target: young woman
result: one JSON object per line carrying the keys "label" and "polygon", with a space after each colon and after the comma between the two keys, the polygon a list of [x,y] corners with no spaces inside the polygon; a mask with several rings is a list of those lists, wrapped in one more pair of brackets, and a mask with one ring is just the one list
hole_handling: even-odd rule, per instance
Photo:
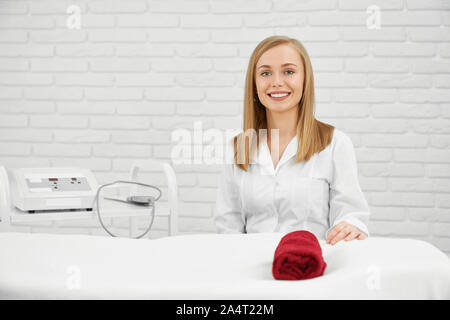
{"label": "young woman", "polygon": [[243,132],[233,139],[234,158],[232,163],[226,164],[220,180],[214,218],[218,232],[223,233],[280,232],[286,233],[296,230],[309,230],[319,239],[326,239],[327,243],[334,244],[341,240],[365,239],[369,234],[366,224],[369,216],[369,208],[359,185],[353,144],[346,134],[330,125],[316,120],[314,116],[314,89],[313,72],[309,56],[301,43],[297,40],[282,36],[272,36],[259,43],[250,57],[245,84],[244,119]]}

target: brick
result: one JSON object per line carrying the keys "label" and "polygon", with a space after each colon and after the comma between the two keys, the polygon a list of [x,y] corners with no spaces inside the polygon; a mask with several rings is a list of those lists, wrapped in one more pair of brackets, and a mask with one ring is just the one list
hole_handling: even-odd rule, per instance
{"label": "brick", "polygon": [[409,122],[409,126],[414,132],[426,134],[446,134],[450,133],[450,121],[443,119],[414,119]]}
{"label": "brick", "polygon": [[399,94],[400,102],[424,103],[428,103],[430,102],[434,103],[439,102],[450,102],[450,91],[443,89],[417,89],[413,90],[405,89],[400,89]]}
{"label": "brick", "polygon": [[122,15],[124,14],[118,16],[118,26],[121,27],[128,27],[126,28],[132,27],[147,28],[156,27],[160,28],[165,27],[178,27],[179,23],[179,16],[175,15],[157,14],[149,13],[144,14],[134,15]]}
{"label": "brick", "polygon": [[30,117],[30,127],[41,128],[88,128],[88,119],[83,116],[72,116],[50,115],[52,116],[46,115],[34,115]]}
{"label": "brick", "polygon": [[450,208],[450,197],[448,193],[446,194],[436,194],[436,203],[437,207],[442,208]]}
{"label": "brick", "polygon": [[347,41],[385,41],[402,42],[406,40],[406,33],[404,28],[398,27],[382,27],[379,29],[369,29],[365,26],[366,27],[341,27],[341,34],[342,40]]}
{"label": "brick", "polygon": [[130,86],[147,87],[156,87],[161,86],[166,87],[171,86],[175,84],[175,77],[172,75],[168,75],[153,73],[147,74],[149,73],[120,73],[115,75],[115,82],[117,86],[122,86],[126,87]]}
{"label": "brick", "polygon": [[285,11],[291,12],[294,11],[305,11],[326,10],[331,10],[335,9],[337,4],[336,0],[326,0],[314,2],[308,1],[283,0],[282,0],[280,1],[275,1],[273,5],[273,10],[282,12]]}
{"label": "brick", "polygon": [[209,31],[204,30],[188,29],[181,30],[167,29],[162,32],[158,31],[152,28],[148,33],[148,40],[151,42],[155,42],[168,43],[172,44],[173,42],[190,43],[194,42],[194,43],[198,42],[201,43],[210,41]]}
{"label": "brick", "polygon": [[15,86],[25,86],[29,85],[38,86],[45,86],[53,84],[53,79],[52,75],[48,74],[37,74],[26,72],[28,73],[20,73],[16,72],[14,73],[2,72],[0,75],[0,85]]}
{"label": "brick", "polygon": [[26,99],[35,100],[46,100],[50,101],[61,100],[81,100],[83,96],[83,90],[80,88],[24,88],[24,95]]}
{"label": "brick", "polygon": [[445,148],[450,150],[450,135],[434,135],[430,136],[430,145],[433,147],[441,148]]}
{"label": "brick", "polygon": [[99,30],[90,30],[88,35],[88,39],[90,42],[99,43],[105,42],[108,43],[118,43],[122,42],[133,43],[145,42],[147,39],[147,35],[145,30],[135,29],[109,29],[103,30],[97,29]]}
{"label": "brick", "polygon": [[115,117],[107,116],[94,116],[90,118],[90,127],[94,129],[123,129],[136,130],[148,128],[150,127],[150,119],[143,117],[118,116]]}
{"label": "brick", "polygon": [[151,88],[149,89],[145,89],[145,97],[150,100],[157,101],[161,100],[166,102],[169,101],[196,101],[203,100],[204,96],[203,90],[195,88]]}
{"label": "brick", "polygon": [[110,141],[110,133],[106,131],[94,130],[69,130],[61,130],[55,131],[54,136],[55,141],[58,142],[81,143],[104,143]]}
{"label": "brick", "polygon": [[213,73],[195,74],[183,74],[177,75],[176,79],[176,83],[181,86],[186,87],[233,87],[236,82],[234,75]]}
{"label": "brick", "polygon": [[27,157],[20,157],[2,156],[2,165],[6,167],[7,168],[14,168],[35,167],[49,167],[50,165],[50,160],[48,159],[43,158]]}
{"label": "brick", "polygon": [[425,170],[423,164],[405,164],[407,163],[399,164],[373,163],[361,163],[358,165],[360,169],[359,172],[363,175],[367,177],[419,177],[424,175]]}
{"label": "brick", "polygon": [[242,29],[225,30],[215,29],[210,31],[211,35],[211,41],[214,43],[247,43],[257,43],[258,39],[263,39],[274,34],[270,31],[261,29],[251,29],[241,30]]}
{"label": "brick", "polygon": [[21,59],[15,59],[1,58],[0,61],[0,71],[28,71],[29,69],[29,63],[27,60]]}
{"label": "brick", "polygon": [[[115,28],[115,16],[113,15],[96,14],[88,13],[83,13],[79,19],[80,29],[106,28]],[[68,19],[69,17],[67,14],[63,16],[55,16],[55,28],[68,28],[68,23],[72,23],[72,21]]]}
{"label": "brick", "polygon": [[409,162],[432,163],[447,163],[450,156],[450,150],[445,150],[433,149],[429,148],[420,150],[420,152],[416,149],[410,148],[412,149],[398,149],[394,150],[394,160],[397,162]]}
{"label": "brick", "polygon": [[66,0],[62,1],[58,0],[45,0],[47,1],[32,2],[29,4],[30,14],[33,15],[51,15],[62,14],[67,15],[68,8],[72,5],[75,5],[80,9],[80,13],[85,13],[87,10],[86,4],[78,2],[75,4],[73,2]]}
{"label": "brick", "polygon": [[[339,9],[352,10],[361,10],[365,11],[370,6],[374,4],[372,0],[339,0],[338,3]],[[378,2],[377,0],[376,5],[380,7],[381,10],[403,10],[403,0],[383,0]]]}
{"label": "brick", "polygon": [[0,129],[0,141],[8,141],[31,142],[47,142],[52,140],[52,134],[51,130],[42,130],[27,128],[22,128],[20,129]]}
{"label": "brick", "polygon": [[159,72],[175,72],[179,73],[186,72],[192,73],[193,72],[205,72],[210,71],[212,67],[211,63],[209,59],[195,58],[189,58],[191,59],[183,58],[161,58],[157,59],[152,59],[152,70]]}
{"label": "brick", "polygon": [[432,88],[432,77],[425,75],[369,75],[369,86],[376,88]]}
{"label": "brick", "polygon": [[324,103],[316,107],[316,114],[318,118],[352,118],[365,118],[369,116],[370,110],[368,104],[358,103],[332,103],[328,104]]}
{"label": "brick", "polygon": [[217,1],[217,0],[210,3],[210,9],[212,13],[252,13],[267,12],[271,11],[272,6],[272,2],[268,0],[260,0],[262,1],[252,0],[246,1],[244,2],[235,0],[225,1]]}
{"label": "brick", "polygon": [[170,133],[164,131],[150,130],[146,130],[142,131],[132,131],[112,132],[112,143],[121,143],[130,144],[128,143],[137,144],[166,144],[170,143]]}
{"label": "brick", "polygon": [[79,44],[71,44],[57,45],[55,46],[56,50],[56,55],[62,57],[109,57],[114,55],[114,48],[112,45],[106,44],[83,43]]}
{"label": "brick", "polygon": [[126,45],[122,44],[115,44],[116,54],[119,57],[157,57],[174,56],[174,48],[166,44],[152,44],[144,43],[146,44],[138,43],[131,43]]}
{"label": "brick", "polygon": [[238,48],[225,44],[208,44],[198,45],[185,44],[181,45],[175,45],[176,54],[181,57],[186,57],[191,58],[195,57],[199,58],[222,57],[234,57],[238,55]]}
{"label": "brick", "polygon": [[31,148],[30,144],[22,143],[3,142],[1,143],[0,144],[0,155],[5,156],[27,156],[31,155]]}
{"label": "brick", "polygon": [[80,60],[76,59],[54,58],[50,59],[44,59],[35,58],[31,60],[31,70],[34,72],[84,72],[88,70],[88,66],[87,61]]}
{"label": "brick", "polygon": [[73,42],[78,43],[86,41],[87,37],[86,31],[82,30],[77,30],[75,29],[73,30],[65,28],[67,29],[57,29],[49,31],[45,30],[46,31],[40,30],[33,30],[29,32],[30,38],[32,42],[39,43],[69,43]]}
{"label": "brick", "polygon": [[0,100],[20,99],[22,96],[22,90],[21,88],[9,87],[0,87]]}
{"label": "brick", "polygon": [[303,43],[309,53],[310,57],[346,57],[365,57],[368,53],[368,45],[363,43],[331,43],[309,42],[305,41]]}
{"label": "brick", "polygon": [[143,96],[143,92],[141,88],[122,88],[124,87],[116,88],[95,88],[91,87],[85,89],[85,97],[89,100],[141,100]]}
{"label": "brick", "polygon": [[61,74],[57,74],[54,76],[56,85],[59,86],[83,86],[81,87],[88,86],[113,86],[114,82],[114,76],[110,74],[81,73],[63,73]]}
{"label": "brick", "polygon": [[360,175],[359,179],[360,185],[363,192],[378,191],[384,191],[389,188],[388,187],[388,183],[386,178],[370,177],[361,177]]}
{"label": "brick", "polygon": [[0,43],[11,43],[24,43],[28,41],[28,38],[27,31],[23,30],[2,30],[0,33]]}
{"label": "brick", "polygon": [[[0,47],[0,57],[49,57],[53,56],[53,45],[27,44],[2,44]],[[22,61],[25,62],[27,61]]]}
{"label": "brick", "polygon": [[208,2],[204,1],[187,1],[189,2],[179,0],[177,1],[171,1],[169,2],[165,1],[158,0],[149,2],[149,12],[162,13],[185,13],[183,14],[192,13],[204,13],[208,12],[209,8]]}
{"label": "brick", "polygon": [[408,207],[434,207],[434,195],[430,193],[426,193],[398,192],[372,192],[370,197],[371,201],[371,205],[393,206]]}
{"label": "brick", "polygon": [[[47,29],[54,28],[54,24],[53,19],[46,17],[32,16],[26,15],[28,16],[2,16],[2,19],[0,21],[0,28],[21,29]],[[5,13],[1,11],[0,11],[3,15]]]}
{"label": "brick", "polygon": [[36,156],[61,157],[91,157],[91,148],[89,145],[71,144],[72,145],[64,144],[38,144],[34,143],[32,147],[33,147],[33,154]]}
{"label": "brick", "polygon": [[354,87],[359,88],[367,86],[367,75],[351,74],[346,74],[326,73],[322,73],[318,72],[315,76],[316,87]]}
{"label": "brick", "polygon": [[226,87],[224,88],[207,88],[205,89],[206,95],[206,99],[209,101],[243,101],[244,96],[243,98],[244,93],[240,88]]}
{"label": "brick", "polygon": [[434,86],[437,88],[450,88],[450,75],[441,75],[435,74],[437,75],[433,75],[434,81]]}
{"label": "brick", "polygon": [[120,144],[122,145],[108,144],[103,144],[99,145],[95,145],[92,147],[94,156],[103,157],[119,157],[125,155],[129,157],[143,158],[147,158],[151,156],[152,152],[152,147],[143,145],[144,146],[136,145],[128,145]]}
{"label": "brick", "polygon": [[210,203],[214,203],[216,199],[217,193],[217,192],[216,188],[215,188],[194,187],[196,188],[179,188],[180,198],[183,201],[187,202]]}
{"label": "brick", "polygon": [[426,105],[422,104],[400,104],[377,104],[371,106],[371,113],[373,117],[378,118],[437,118],[440,114],[440,110],[438,106],[431,104]]}
{"label": "brick", "polygon": [[[402,221],[405,219],[406,215],[406,208],[400,207],[391,207],[385,206],[387,207],[371,207],[370,210],[371,214],[370,217],[370,221]],[[427,210],[429,210],[428,207]]]}
{"label": "brick", "polygon": [[388,58],[390,59],[382,58],[369,58],[365,57],[363,58],[359,58],[347,59],[345,62],[345,71],[351,72],[364,73],[396,73],[405,73],[409,71],[409,63],[402,58]]}
{"label": "brick", "polygon": [[201,115],[219,116],[222,115],[239,115],[242,111],[241,103],[231,102],[222,102],[218,101],[216,102],[204,102],[200,103],[194,102],[181,102],[177,103],[177,114],[184,115],[184,116]]}
{"label": "brick", "polygon": [[307,16],[300,16],[297,14],[287,13],[289,14],[279,13],[274,14],[272,11],[271,13],[259,14],[258,13],[244,16],[244,24],[246,27],[255,28],[280,27],[285,27],[306,26]]}
{"label": "brick", "polygon": [[23,113],[30,114],[55,113],[55,106],[54,102],[46,101],[27,101],[23,100],[19,101],[10,101],[4,100],[6,101],[0,101],[0,113],[9,113],[18,114]]}
{"label": "brick", "polygon": [[360,102],[379,103],[394,102],[397,98],[397,94],[396,90],[392,89],[360,89],[355,91],[354,89],[335,89],[334,92],[335,102]]}
{"label": "brick", "polygon": [[446,9],[450,9],[450,5],[447,1],[437,0],[422,1],[420,0],[406,0],[406,8],[409,10],[421,10],[425,9],[434,10]]}
{"label": "brick", "polygon": [[363,149],[356,149],[355,151],[358,163],[367,162],[391,162],[393,159],[393,150],[389,149],[365,148]]}
{"label": "brick", "polygon": [[437,51],[437,44],[433,43],[429,44],[430,43],[371,43],[370,46],[370,50],[374,56],[385,57],[432,57],[436,55]]}
{"label": "brick", "polygon": [[417,42],[441,42],[450,40],[450,28],[444,27],[429,27],[426,26],[422,27],[406,27],[406,32],[410,41]]}
{"label": "brick", "polygon": [[92,101],[86,102],[88,101],[79,102],[61,101],[57,103],[57,107],[58,113],[63,114],[115,114],[115,109],[113,105],[112,107],[110,102]]}
{"label": "brick", "polygon": [[146,1],[137,0],[127,1],[126,2],[118,0],[103,0],[101,1],[93,1],[89,2],[89,11],[96,13],[141,13],[147,11],[147,5]]}
{"label": "brick", "polygon": [[169,115],[173,115],[175,112],[175,103],[169,102],[162,102],[140,101],[130,101],[124,102],[118,101],[114,103],[116,106],[118,114],[129,115],[156,115],[160,116]]}
{"label": "brick", "polygon": [[102,171],[111,171],[111,160],[109,159],[89,158],[91,159],[63,158],[52,158],[51,162],[53,167],[78,167],[87,168],[91,170]]}
{"label": "brick", "polygon": [[443,164],[427,164],[425,165],[426,171],[426,176],[434,178],[446,178],[450,177],[450,166],[448,163],[448,158],[446,158]]}
{"label": "brick", "polygon": [[362,136],[362,140],[363,144],[367,147],[394,148],[423,148],[427,147],[428,143],[428,137],[426,136],[414,134],[367,134]]}
{"label": "brick", "polygon": [[27,5],[28,4],[24,2],[12,1],[1,1],[0,4],[0,13],[3,15],[13,15],[26,14],[28,10]]}
{"label": "brick", "polygon": [[94,72],[148,72],[150,68],[150,62],[144,59],[140,59],[118,58],[94,58],[90,60],[89,65],[91,70]]}

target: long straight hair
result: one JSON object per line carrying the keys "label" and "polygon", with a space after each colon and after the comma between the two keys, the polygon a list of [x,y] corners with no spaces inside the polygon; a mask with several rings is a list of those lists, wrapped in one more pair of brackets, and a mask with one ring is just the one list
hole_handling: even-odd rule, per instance
{"label": "long straight hair", "polygon": [[266,108],[259,100],[257,93],[255,81],[255,71],[256,65],[263,53],[272,48],[281,45],[287,44],[297,50],[303,63],[304,69],[304,73],[303,94],[298,106],[298,118],[296,132],[298,145],[295,162],[307,161],[316,153],[320,152],[330,144],[333,136],[334,127],[328,124],[319,121],[314,117],[315,109],[314,80],[311,62],[308,54],[305,48],[298,40],[283,36],[272,36],[265,39],[258,44],[251,55],[248,66],[245,83],[243,126],[243,132],[234,137],[234,160],[237,166],[242,170],[247,171],[251,158],[259,147],[260,138],[258,134],[262,128],[267,130]]}

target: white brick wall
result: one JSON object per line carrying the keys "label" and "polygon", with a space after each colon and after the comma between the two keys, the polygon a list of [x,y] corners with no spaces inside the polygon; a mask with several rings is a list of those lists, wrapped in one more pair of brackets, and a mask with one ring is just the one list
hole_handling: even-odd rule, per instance
{"label": "white brick wall", "polygon": [[[125,177],[132,160],[152,157],[170,162],[171,132],[178,128],[192,129],[194,121],[202,120],[203,129],[214,128],[227,129],[240,127],[245,73],[249,56],[258,42],[269,35],[280,34],[295,37],[303,43],[311,55],[317,87],[317,117],[336,126],[351,136],[356,149],[361,184],[372,211],[370,226],[373,236],[410,237],[429,241],[450,255],[450,0],[402,0],[260,0],[238,1],[221,0],[157,1],[135,0],[75,0],[71,1],[49,0],[0,0],[0,163],[8,167],[76,165],[91,168],[102,183]],[[213,232],[212,218],[219,166],[191,165],[175,165],[180,189],[180,233]],[[381,9],[381,29],[370,29],[365,25],[370,14],[365,11],[373,4]],[[81,13],[81,28],[69,30],[67,7],[77,5]],[[95,226],[71,223],[62,226],[61,232],[85,232],[101,234]],[[21,227],[25,230],[52,230],[52,225]],[[147,178],[165,186],[161,176],[149,173]],[[163,221],[155,226],[161,236],[165,227]]]}

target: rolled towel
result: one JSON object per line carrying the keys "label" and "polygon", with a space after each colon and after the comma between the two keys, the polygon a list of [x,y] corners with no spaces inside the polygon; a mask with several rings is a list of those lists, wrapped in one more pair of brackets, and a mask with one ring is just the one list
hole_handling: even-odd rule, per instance
{"label": "rolled towel", "polygon": [[272,269],[274,279],[279,280],[302,280],[322,276],[326,267],[326,263],[322,256],[322,251],[319,243],[316,237],[311,232],[304,230],[300,230],[285,234],[280,241],[275,251]]}

